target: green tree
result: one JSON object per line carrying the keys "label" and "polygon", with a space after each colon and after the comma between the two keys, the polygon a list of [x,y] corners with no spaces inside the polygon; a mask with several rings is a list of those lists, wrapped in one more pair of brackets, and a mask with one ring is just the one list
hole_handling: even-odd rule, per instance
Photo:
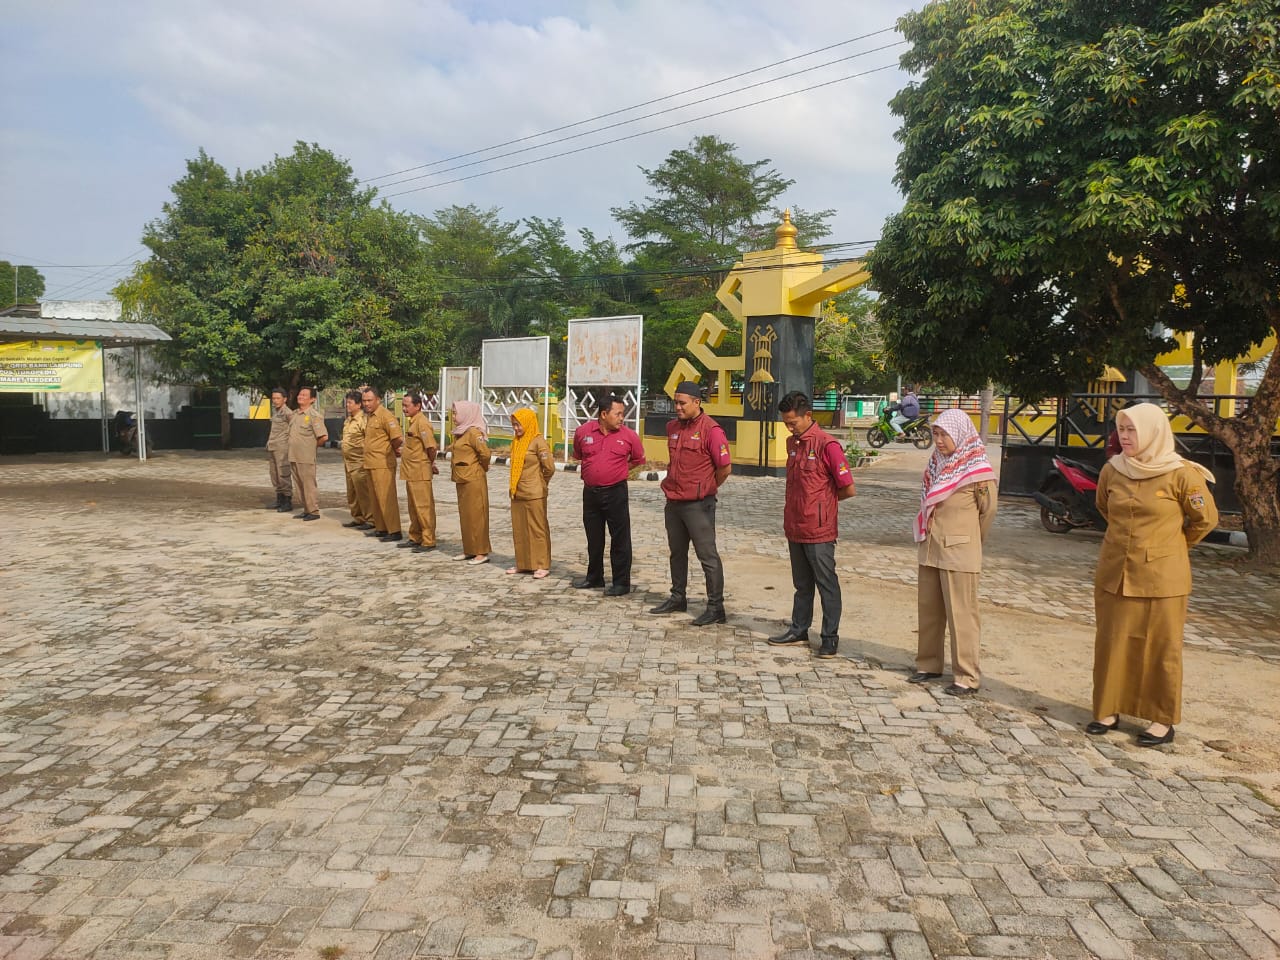
{"label": "green tree", "polygon": [[894,376],[885,370],[885,347],[882,327],[876,314],[876,300],[863,288],[859,287],[841,294],[828,303],[815,328],[814,392],[818,393],[830,386],[859,393],[885,392],[892,387]]}
{"label": "green tree", "polygon": [[6,260],[0,260],[0,309],[6,309],[18,304],[36,304],[45,292],[45,278],[36,267],[25,265],[16,265]]}
{"label": "green tree", "polygon": [[[940,379],[973,390],[994,379],[1027,396],[1070,392],[1099,374],[1104,364],[1138,368],[1174,408],[1233,450],[1237,470],[1236,489],[1254,557],[1280,563],[1280,498],[1270,438],[1280,413],[1280,351],[1274,354],[1253,398],[1240,416],[1221,417],[1197,395],[1205,370],[1242,354],[1280,329],[1280,119],[1280,26],[1274,0],[1226,0],[1217,4],[1164,0],[1119,4],[1081,0],[941,0],[903,18],[901,26],[912,47],[902,64],[923,77],[893,98],[892,110],[902,118],[897,182],[907,196],[902,212],[890,218],[869,263],[882,298],[879,312],[895,364],[912,377]],[[1194,367],[1190,384],[1180,389],[1154,362],[1173,345],[1173,331],[1193,337]]]}

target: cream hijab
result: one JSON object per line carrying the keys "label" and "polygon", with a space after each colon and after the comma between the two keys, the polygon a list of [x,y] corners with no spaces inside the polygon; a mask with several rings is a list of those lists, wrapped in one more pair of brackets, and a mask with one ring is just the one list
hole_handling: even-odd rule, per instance
{"label": "cream hijab", "polygon": [[1124,419],[1135,429],[1137,437],[1137,451],[1132,457],[1122,453],[1113,456],[1109,461],[1113,468],[1130,479],[1140,480],[1154,478],[1174,471],[1185,465],[1195,468],[1210,482],[1216,481],[1213,474],[1205,467],[1185,459],[1177,452],[1175,439],[1166,414],[1158,405],[1150,403],[1140,403],[1117,412],[1117,423]]}

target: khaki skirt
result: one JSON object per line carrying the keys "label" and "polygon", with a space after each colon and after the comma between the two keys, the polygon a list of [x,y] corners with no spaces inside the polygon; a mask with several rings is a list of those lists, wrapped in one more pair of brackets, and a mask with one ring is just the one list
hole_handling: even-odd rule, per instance
{"label": "khaki skirt", "polygon": [[1189,596],[1153,598],[1123,596],[1095,587],[1096,633],[1093,678],[1093,715],[1098,721],[1119,713],[1167,725],[1177,725],[1181,720],[1182,662],[1183,633]]}

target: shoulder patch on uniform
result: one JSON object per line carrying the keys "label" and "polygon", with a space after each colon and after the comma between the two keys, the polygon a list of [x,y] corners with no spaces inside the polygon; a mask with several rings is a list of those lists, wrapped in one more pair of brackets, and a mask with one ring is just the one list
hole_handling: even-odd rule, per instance
{"label": "shoulder patch on uniform", "polygon": [[1195,492],[1190,495],[1189,500],[1190,505],[1197,509],[1203,509],[1205,505],[1205,496],[1203,492]]}

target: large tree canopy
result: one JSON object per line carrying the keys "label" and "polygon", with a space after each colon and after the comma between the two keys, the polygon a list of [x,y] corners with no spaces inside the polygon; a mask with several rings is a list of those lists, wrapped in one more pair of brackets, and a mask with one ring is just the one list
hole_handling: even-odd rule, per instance
{"label": "large tree canopy", "polygon": [[[1109,364],[1140,369],[1175,407],[1231,447],[1236,456],[1241,500],[1254,551],[1280,561],[1280,510],[1269,440],[1280,411],[1280,358],[1274,357],[1246,414],[1226,420],[1195,398],[1205,368],[1243,354],[1280,328],[1280,30],[1274,0],[1230,0],[1217,4],[1168,0],[940,0],[900,21],[912,48],[902,63],[922,78],[896,95],[891,107],[902,119],[897,181],[907,196],[903,211],[890,219],[870,262],[889,348],[903,372],[975,389],[992,379],[1030,397],[1079,389]],[[1173,345],[1173,332],[1190,334],[1196,359],[1192,382],[1181,391],[1153,362]]]}
{"label": "large tree canopy", "polygon": [[36,304],[45,293],[45,278],[36,267],[27,265],[15,265],[7,260],[0,260],[0,310],[19,304]]}

